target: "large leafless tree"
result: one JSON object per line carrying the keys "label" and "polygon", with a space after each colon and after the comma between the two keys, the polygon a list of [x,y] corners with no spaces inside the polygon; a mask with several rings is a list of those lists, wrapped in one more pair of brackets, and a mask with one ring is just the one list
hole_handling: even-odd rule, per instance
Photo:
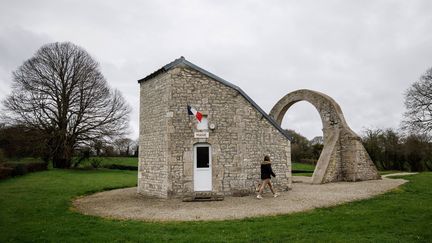
{"label": "large leafless tree", "polygon": [[127,130],[130,109],[119,91],[110,89],[100,70],[98,63],[83,49],[69,42],[63,43],[53,43],[42,46],[33,57],[25,61],[13,74],[13,80],[12,93],[4,100],[4,104],[10,116],[16,123],[41,130],[45,136],[43,140],[47,145],[52,158],[54,167],[61,168],[70,168],[74,148],[83,143],[88,143],[96,139],[102,139],[123,134]]}
{"label": "large leafless tree", "polygon": [[405,95],[405,105],[407,110],[405,113],[405,118],[403,123],[405,127],[417,132],[428,134],[432,133],[432,67],[423,74],[418,81],[412,84],[412,85],[407,91]]}

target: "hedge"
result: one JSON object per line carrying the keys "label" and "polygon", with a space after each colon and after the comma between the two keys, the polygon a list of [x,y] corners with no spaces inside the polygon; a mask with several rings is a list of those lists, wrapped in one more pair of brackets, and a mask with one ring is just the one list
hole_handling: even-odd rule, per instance
{"label": "hedge", "polygon": [[37,162],[33,163],[25,163],[27,164],[19,163],[5,163],[1,165],[0,166],[0,179],[17,176],[24,175],[31,172],[43,171],[48,169],[48,164],[46,163],[41,162],[35,163]]}
{"label": "hedge", "polygon": [[107,164],[102,167],[109,169],[127,170],[137,171],[138,169],[138,167],[136,166],[125,165],[115,164]]}

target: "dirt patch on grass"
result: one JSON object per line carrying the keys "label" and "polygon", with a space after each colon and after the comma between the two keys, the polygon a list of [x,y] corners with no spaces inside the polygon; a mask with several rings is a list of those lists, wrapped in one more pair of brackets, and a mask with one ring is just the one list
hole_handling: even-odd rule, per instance
{"label": "dirt patch on grass", "polygon": [[144,197],[136,193],[136,187],[102,192],[79,198],[73,201],[73,205],[76,210],[85,214],[110,218],[152,221],[185,221],[208,220],[220,220],[239,219],[251,217],[285,214],[310,210],[316,208],[332,206],[352,201],[369,198],[383,193],[398,187],[408,181],[401,179],[393,179],[385,178],[378,180],[355,182],[342,182],[317,185],[310,184],[311,177],[295,176],[294,180],[293,189],[286,192],[281,192],[279,197],[273,198],[270,192],[265,193],[262,200],[257,200],[254,195],[243,197],[227,197],[222,201],[194,202],[183,202],[179,199],[157,199]]}

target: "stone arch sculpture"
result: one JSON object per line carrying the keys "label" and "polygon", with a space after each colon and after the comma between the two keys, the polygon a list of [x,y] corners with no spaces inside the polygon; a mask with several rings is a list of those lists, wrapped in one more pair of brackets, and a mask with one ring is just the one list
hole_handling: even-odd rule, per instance
{"label": "stone arch sculpture", "polygon": [[287,110],[294,104],[300,101],[306,101],[312,104],[318,111],[322,120],[323,128],[324,147],[316,166],[312,179],[312,183],[317,184],[339,181],[358,181],[365,180],[380,179],[380,176],[376,168],[362,144],[359,136],[349,128],[346,122],[340,107],[332,98],[322,93],[315,91],[302,89],[292,92],[280,99],[272,109],[270,115],[280,125]]}

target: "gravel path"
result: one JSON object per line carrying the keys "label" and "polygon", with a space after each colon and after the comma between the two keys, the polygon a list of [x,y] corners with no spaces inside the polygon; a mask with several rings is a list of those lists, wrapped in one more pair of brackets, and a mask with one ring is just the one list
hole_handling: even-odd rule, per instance
{"label": "gravel path", "polygon": [[118,219],[129,219],[149,221],[185,221],[208,220],[226,220],[269,215],[286,214],[314,209],[314,208],[327,207],[348,202],[372,197],[395,188],[408,181],[401,179],[394,179],[384,178],[380,180],[357,182],[344,182],[315,185],[309,183],[312,178],[296,176],[294,180],[293,189],[287,192],[281,192],[279,197],[273,198],[270,192],[265,193],[262,200],[257,200],[255,196],[237,197],[227,197],[222,201],[196,202],[183,202],[176,198],[171,200],[148,198],[136,194],[136,187],[102,192],[79,198],[73,201],[74,209],[85,214]]}

